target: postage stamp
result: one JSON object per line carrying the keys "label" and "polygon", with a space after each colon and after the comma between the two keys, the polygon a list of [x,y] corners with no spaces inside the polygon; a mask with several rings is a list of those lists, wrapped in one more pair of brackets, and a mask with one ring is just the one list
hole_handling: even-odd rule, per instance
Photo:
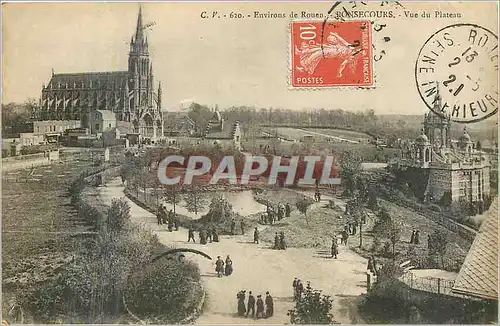
{"label": "postage stamp", "polygon": [[371,28],[370,21],[364,20],[357,21],[346,21],[328,22],[323,30],[321,21],[296,21],[291,23],[291,83],[291,87],[323,87],[346,86],[371,86],[373,82],[373,74]]}
{"label": "postage stamp", "polygon": [[461,123],[469,123],[481,121],[497,113],[498,109],[498,94],[497,85],[490,81],[498,79],[498,37],[491,31],[478,25],[461,23],[445,27],[435,33],[428,39],[420,50],[415,67],[415,77],[419,94],[427,106],[437,114],[449,116],[453,121]]}

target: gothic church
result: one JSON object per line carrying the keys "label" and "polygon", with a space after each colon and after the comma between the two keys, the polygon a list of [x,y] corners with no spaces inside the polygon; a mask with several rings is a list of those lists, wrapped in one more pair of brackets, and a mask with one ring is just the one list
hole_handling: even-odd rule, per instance
{"label": "gothic church", "polygon": [[131,132],[138,133],[145,139],[155,140],[163,137],[163,119],[161,111],[162,98],[160,82],[156,88],[154,83],[153,68],[148,49],[148,43],[142,18],[142,12],[139,8],[135,35],[131,39],[127,71],[69,73],[53,74],[47,87],[43,86],[40,102],[40,120],[80,120],[81,127],[91,129],[91,114],[96,111],[105,113],[116,118],[116,125],[120,130],[125,129]]}

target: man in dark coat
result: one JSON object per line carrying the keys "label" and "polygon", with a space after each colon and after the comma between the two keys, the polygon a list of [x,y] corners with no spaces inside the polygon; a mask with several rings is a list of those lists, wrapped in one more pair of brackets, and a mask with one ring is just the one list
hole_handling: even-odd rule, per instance
{"label": "man in dark coat", "polygon": [[200,244],[206,244],[207,242],[206,235],[206,231],[203,229],[202,228],[199,232]]}
{"label": "man in dark coat", "polygon": [[196,243],[194,235],[194,231],[192,227],[190,227],[188,231],[188,242],[190,242],[191,238],[195,244]]}
{"label": "man in dark coat", "polygon": [[260,244],[259,243],[259,233],[257,227],[255,227],[254,232],[254,243]]}
{"label": "man in dark coat", "polygon": [[257,305],[256,317],[257,319],[262,318],[264,318],[264,303],[260,295],[257,296],[256,307]]}
{"label": "man in dark coat", "polygon": [[337,259],[338,251],[338,249],[337,238],[333,238],[332,241],[332,245],[331,250],[332,258],[333,258]]}
{"label": "man in dark coat", "polygon": [[296,284],[297,294],[297,300],[300,299],[302,294],[304,290],[304,287],[300,279],[298,280],[297,281],[297,286]]}
{"label": "man in dark coat", "polygon": [[245,225],[243,220],[241,220],[240,225],[242,235],[244,235],[244,231]]}
{"label": "man in dark coat", "polygon": [[216,270],[218,277],[222,277],[224,272],[224,261],[218,255],[217,259],[216,263],[215,261],[216,267],[215,271]]}
{"label": "man in dark coat", "polygon": [[276,231],[274,241],[274,249],[278,250],[279,248],[279,241],[280,239],[278,234]]}
{"label": "man in dark coat", "polygon": [[266,307],[266,318],[272,317],[274,313],[274,305],[273,300],[269,292],[266,292],[266,297],[265,301]]}
{"label": "man in dark coat", "polygon": [[255,316],[255,306],[256,302],[255,298],[252,293],[252,291],[249,291],[249,295],[248,299],[246,316],[247,318],[250,313],[251,310],[251,317],[254,318]]}
{"label": "man in dark coat", "polygon": [[285,208],[285,217],[289,217],[291,212],[291,208],[289,203],[286,203]]}
{"label": "man in dark coat", "polygon": [[285,236],[283,230],[281,233],[280,231],[279,244],[279,248],[280,250],[284,250],[286,249]]}
{"label": "man in dark coat", "polygon": [[219,239],[217,231],[215,227],[213,227],[212,230],[212,237],[214,242],[219,242]]}
{"label": "man in dark coat", "polygon": [[207,239],[210,243],[214,242],[212,240],[212,235],[213,237],[212,231],[211,229],[207,229]]}
{"label": "man in dark coat", "polygon": [[158,225],[161,225],[162,223],[162,213],[163,211],[162,206],[159,206],[156,214],[157,220]]}

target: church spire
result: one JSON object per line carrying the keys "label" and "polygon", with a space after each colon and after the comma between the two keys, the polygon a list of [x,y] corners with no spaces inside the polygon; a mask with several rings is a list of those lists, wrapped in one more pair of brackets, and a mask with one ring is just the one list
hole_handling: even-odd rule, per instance
{"label": "church spire", "polygon": [[142,43],[144,39],[144,35],[143,31],[144,31],[142,19],[142,8],[143,7],[139,6],[139,10],[137,22],[136,33],[135,38],[136,42]]}

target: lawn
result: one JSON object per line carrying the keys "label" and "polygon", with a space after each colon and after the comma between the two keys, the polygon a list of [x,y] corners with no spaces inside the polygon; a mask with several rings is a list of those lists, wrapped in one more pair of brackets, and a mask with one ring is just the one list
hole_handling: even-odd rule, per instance
{"label": "lawn", "polygon": [[361,132],[346,130],[338,129],[327,129],[303,128],[306,130],[323,134],[333,136],[344,138],[351,140],[358,141],[365,141],[365,142],[371,139],[372,139],[372,137],[365,133]]}
{"label": "lawn", "polygon": [[59,267],[71,259],[70,254],[77,241],[68,233],[84,231],[88,228],[80,221],[76,219],[74,210],[67,195],[67,191],[74,178],[89,166],[89,163],[82,162],[69,165],[56,163],[50,166],[37,167],[32,172],[28,183],[24,177],[27,173],[23,171],[3,173],[2,202],[2,275],[4,293],[38,282],[55,275]]}

